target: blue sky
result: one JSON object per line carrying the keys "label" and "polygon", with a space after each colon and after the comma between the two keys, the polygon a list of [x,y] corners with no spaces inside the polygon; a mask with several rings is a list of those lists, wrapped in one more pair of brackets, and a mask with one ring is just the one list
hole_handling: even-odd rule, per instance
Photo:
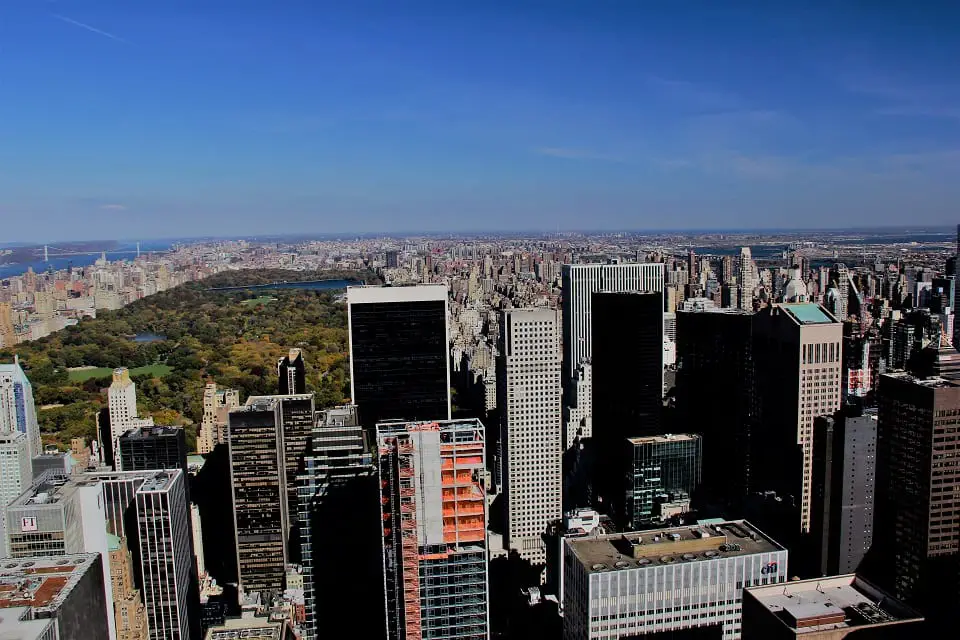
{"label": "blue sky", "polygon": [[322,0],[0,0],[0,217],[5,241],[299,232],[807,227],[956,223],[960,189],[960,11],[955,2],[778,2],[407,0],[328,2]]}

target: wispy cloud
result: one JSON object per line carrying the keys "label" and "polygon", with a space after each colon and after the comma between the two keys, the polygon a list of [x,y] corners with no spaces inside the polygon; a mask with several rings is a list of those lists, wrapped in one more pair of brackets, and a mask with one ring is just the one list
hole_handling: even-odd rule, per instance
{"label": "wispy cloud", "polygon": [[110,203],[108,204],[104,204],[100,206],[100,210],[111,211],[124,211],[128,208],[125,205],[117,203]]}
{"label": "wispy cloud", "polygon": [[562,147],[540,147],[533,150],[536,154],[550,157],[573,160],[592,160],[616,162],[622,161],[622,158],[614,155],[597,152],[592,150]]}
{"label": "wispy cloud", "polygon": [[960,119],[960,85],[940,84],[922,84],[894,78],[872,71],[868,71],[845,79],[842,84],[849,92],[875,99],[880,103],[872,112],[877,115],[903,117],[953,119]]}
{"label": "wispy cloud", "polygon": [[683,80],[661,78],[655,75],[647,77],[647,84],[652,91],[675,101],[684,103],[694,108],[708,110],[729,110],[743,108],[744,100],[736,93],[700,83]]}
{"label": "wispy cloud", "polygon": [[55,18],[68,24],[73,25],[91,32],[125,44],[131,44],[128,40],[116,35],[84,23],[62,15],[50,13],[50,15]]}

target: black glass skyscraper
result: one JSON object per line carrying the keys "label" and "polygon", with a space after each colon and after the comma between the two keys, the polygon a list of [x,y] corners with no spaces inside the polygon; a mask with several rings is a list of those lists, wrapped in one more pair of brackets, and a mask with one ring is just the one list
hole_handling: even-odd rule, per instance
{"label": "black glass skyscraper", "polygon": [[305,362],[302,352],[298,349],[290,349],[288,355],[278,361],[278,390],[280,395],[287,395],[302,394],[306,393],[305,376]]}
{"label": "black glass skyscraper", "polygon": [[681,311],[677,313],[677,352],[676,401],[679,423],[703,436],[703,485],[710,498],[721,503],[738,503],[748,492],[750,480],[750,435],[755,414],[754,401],[754,366],[752,354],[752,312],[738,309],[710,309],[699,311]]}
{"label": "black glass skyscraper", "polygon": [[625,518],[623,481],[630,463],[625,454],[625,440],[630,437],[660,435],[662,421],[663,371],[663,295],[660,291],[651,293],[633,292],[597,292],[592,295],[593,443],[597,458],[594,488],[600,498],[612,504],[617,518]]}
{"label": "black glass skyscraper", "polygon": [[180,427],[167,427],[157,426],[136,428],[118,438],[122,471],[134,471],[180,469],[187,475],[187,449],[184,429]]}
{"label": "black glass skyscraper", "polygon": [[350,336],[352,401],[357,405],[360,422],[370,432],[378,422],[395,419],[412,420],[442,420],[450,418],[449,365],[447,330],[447,289],[442,284],[405,287],[348,287],[348,307]]}

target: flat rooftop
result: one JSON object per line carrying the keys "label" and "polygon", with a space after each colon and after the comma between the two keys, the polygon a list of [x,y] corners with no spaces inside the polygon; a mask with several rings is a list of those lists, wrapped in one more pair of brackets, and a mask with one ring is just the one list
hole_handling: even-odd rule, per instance
{"label": "flat rooftop", "polygon": [[12,608],[0,609],[0,640],[39,640],[50,637],[50,629],[56,625],[56,620],[51,618],[41,619],[31,619],[32,613],[29,607],[16,607]]}
{"label": "flat rooftop", "polygon": [[56,610],[86,572],[90,570],[99,555],[94,553],[51,557],[40,556],[20,559],[4,558],[0,560],[0,610],[21,607],[30,607],[36,610]]}
{"label": "flat rooftop", "polygon": [[567,543],[577,558],[590,573],[671,565],[684,562],[691,562],[780,551],[785,549],[745,520],[738,520],[706,525],[699,525],[588,537],[567,539]]}
{"label": "flat rooftop", "polygon": [[633,444],[653,444],[699,440],[702,437],[698,434],[666,434],[646,437],[632,437],[627,440]]}
{"label": "flat rooftop", "polygon": [[778,306],[789,314],[801,325],[820,324],[833,324],[838,321],[818,304],[814,303],[782,303]]}
{"label": "flat rooftop", "polygon": [[175,483],[178,474],[182,474],[182,470],[177,469],[169,470],[156,472],[156,474],[146,478],[138,490],[138,493],[147,492],[162,492],[167,490]]}
{"label": "flat rooftop", "polygon": [[383,303],[416,302],[429,301],[447,301],[447,286],[443,284],[418,284],[416,285],[386,286],[373,285],[351,286],[346,289],[348,304]]}
{"label": "flat rooftop", "polygon": [[228,619],[224,625],[209,628],[204,640],[283,640],[286,623],[270,621],[265,619],[249,618],[245,619]]}
{"label": "flat rooftop", "polygon": [[773,585],[748,588],[745,593],[757,601],[798,635],[847,628],[879,625],[923,619],[919,614],[871,584],[851,574],[841,576],[782,583]]}
{"label": "flat rooftop", "polygon": [[883,376],[927,387],[935,388],[946,387],[955,387],[960,386],[960,382],[953,380],[937,376],[925,377],[918,377],[904,371],[893,372],[881,374]]}

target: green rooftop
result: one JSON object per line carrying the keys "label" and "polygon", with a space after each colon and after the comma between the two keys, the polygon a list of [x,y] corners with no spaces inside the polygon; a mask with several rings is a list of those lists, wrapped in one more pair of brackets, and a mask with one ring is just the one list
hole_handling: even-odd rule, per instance
{"label": "green rooftop", "polygon": [[805,325],[810,324],[820,324],[833,323],[838,322],[833,318],[819,305],[814,303],[790,303],[788,304],[781,304],[780,307],[796,319],[798,323]]}
{"label": "green rooftop", "polygon": [[111,551],[115,551],[119,549],[121,545],[121,539],[117,536],[111,533],[107,532],[108,550]]}

